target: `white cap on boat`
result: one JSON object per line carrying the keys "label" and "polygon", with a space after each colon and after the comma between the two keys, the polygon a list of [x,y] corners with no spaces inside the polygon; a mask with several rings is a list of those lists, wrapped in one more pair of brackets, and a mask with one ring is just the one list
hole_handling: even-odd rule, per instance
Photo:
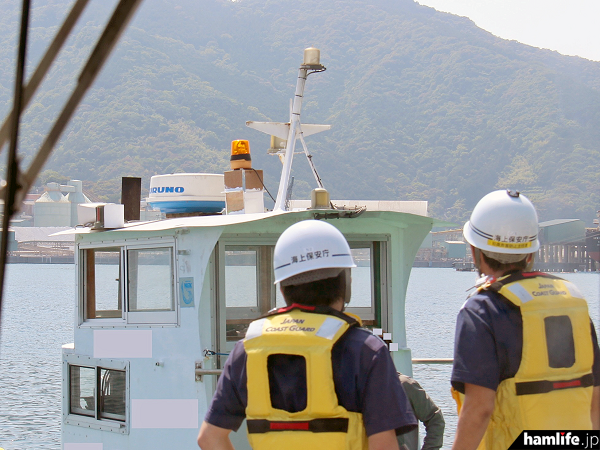
{"label": "white cap on boat", "polygon": [[464,225],[463,234],[468,243],[484,251],[507,254],[527,254],[536,252],[539,248],[538,231],[538,218],[535,208],[529,199],[517,191],[499,190],[490,193],[483,197],[475,207],[468,222]]}
{"label": "white cap on boat", "polygon": [[348,244],[342,233],[334,226],[326,222],[315,220],[307,220],[296,223],[285,230],[278,239],[274,251],[274,261],[275,283],[289,281],[283,284],[301,284],[322,279],[338,276],[342,269],[356,267]]}
{"label": "white cap on boat", "polygon": [[312,47],[311,47],[304,49],[304,57],[303,64],[306,65],[320,65],[320,50],[316,48]]}

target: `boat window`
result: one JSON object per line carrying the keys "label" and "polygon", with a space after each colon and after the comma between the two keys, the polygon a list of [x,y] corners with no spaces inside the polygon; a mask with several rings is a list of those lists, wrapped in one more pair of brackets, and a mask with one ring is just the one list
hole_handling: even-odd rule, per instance
{"label": "boat window", "polygon": [[374,254],[380,245],[377,241],[373,243],[351,243],[351,252],[354,260],[357,267],[352,269],[351,300],[346,309],[350,312],[360,316],[364,325],[374,325],[376,321],[376,303],[375,299],[376,287],[375,279],[380,267]]}
{"label": "boat window", "polygon": [[95,394],[96,388],[95,373],[95,369],[91,367],[70,366],[70,413],[75,414],[95,417]]}
{"label": "boat window", "polygon": [[352,280],[351,287],[352,293],[350,305],[353,307],[361,307],[370,308],[372,305],[372,277],[371,254],[371,248],[352,248],[351,251],[353,258],[357,267],[352,269]]}
{"label": "boat window", "polygon": [[126,420],[126,371],[99,367],[93,367],[69,365],[69,414],[85,416],[97,419],[108,419],[122,422]]}
{"label": "boat window", "polygon": [[[221,248],[221,263],[220,268],[224,273],[221,295],[226,307],[226,341],[230,342],[243,339],[250,323],[265,314],[274,307],[284,307],[285,303],[278,285],[274,285],[272,265],[274,246],[266,244],[250,246],[236,245],[226,245]],[[379,309],[385,282],[384,277],[385,258],[381,255],[385,247],[384,243],[379,241],[364,242],[351,240],[350,245],[357,267],[352,269],[352,298],[347,310],[361,317],[364,326],[375,326],[379,324]]]}
{"label": "boat window", "polygon": [[257,278],[257,251],[253,249],[238,248],[231,246],[227,246],[225,252],[225,282],[227,287],[226,294],[226,307],[244,307],[251,308],[255,313],[258,303]]}
{"label": "boat window", "polygon": [[128,284],[128,311],[132,312],[153,311],[175,311],[173,280],[173,256],[170,248],[154,248],[152,249],[136,249],[128,250],[127,264]]}
{"label": "boat window", "polygon": [[100,385],[99,408],[98,415],[102,418],[125,421],[126,395],[126,371],[100,368],[99,369],[99,376],[101,381]]}
{"label": "boat window", "polygon": [[86,319],[119,318],[123,317],[122,309],[121,280],[121,253],[120,248],[115,248],[88,249],[84,250],[84,257],[85,277],[84,284],[85,290],[84,294],[85,300],[84,310]]}
{"label": "boat window", "polygon": [[225,260],[225,277],[226,333],[228,341],[236,341],[243,338],[251,321],[260,316],[258,284],[258,257],[259,252],[256,247],[240,246],[226,246],[224,254]]}
{"label": "boat window", "polygon": [[273,245],[254,246],[226,245],[224,251],[224,255],[226,322],[226,331],[227,341],[236,341],[244,338],[247,329],[252,320],[260,317],[273,308],[275,299],[272,277],[272,259]]}
{"label": "boat window", "polygon": [[108,320],[122,324],[178,324],[178,310],[177,306],[174,244],[149,246],[136,242],[130,245],[100,247],[94,248],[82,248],[80,255],[80,265],[82,286],[80,290],[83,321],[90,321],[89,325],[104,326]]}

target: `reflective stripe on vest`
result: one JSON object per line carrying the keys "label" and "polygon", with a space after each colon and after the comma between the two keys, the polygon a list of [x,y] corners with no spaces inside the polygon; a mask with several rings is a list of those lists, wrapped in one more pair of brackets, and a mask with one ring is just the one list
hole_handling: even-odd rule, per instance
{"label": "reflective stripe on vest", "polygon": [[309,431],[314,433],[333,432],[340,432],[347,433],[349,420],[346,418],[328,418],[326,419],[315,419],[308,421],[273,421],[256,419],[254,420],[247,420],[248,433],[264,433],[272,431]]}
{"label": "reflective stripe on vest", "polygon": [[594,377],[592,373],[588,374],[576,379],[557,381],[550,381],[546,380],[527,382],[519,382],[515,383],[516,389],[516,395],[526,395],[547,393],[554,390],[593,386]]}

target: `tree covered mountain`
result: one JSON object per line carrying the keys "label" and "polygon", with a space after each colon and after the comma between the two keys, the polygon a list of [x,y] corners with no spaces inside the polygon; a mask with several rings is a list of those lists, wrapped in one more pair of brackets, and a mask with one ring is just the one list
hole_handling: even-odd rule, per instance
{"label": "tree covered mountain", "polygon": [[[321,177],[334,198],[405,200],[429,200],[432,216],[461,223],[480,197],[494,188],[515,187],[531,197],[543,219],[575,217],[590,223],[600,205],[600,63],[502,40],[476,27],[470,20],[437,11],[408,0],[266,0],[176,0],[145,0],[57,147],[39,182],[61,175],[83,180],[88,191],[98,199],[119,200],[120,176],[142,176],[146,193],[151,175],[175,172],[221,172],[228,169],[230,140],[248,138],[251,143],[254,167],[265,169],[265,184],[275,194],[281,166],[277,158],[266,155],[269,137],[245,127],[245,120],[286,121],[304,47],[318,46],[326,72],[308,77],[302,120],[306,123],[330,123],[333,130],[305,139]],[[19,151],[29,157],[36,151],[73,85],[79,69],[114,5],[93,1],[83,19],[24,116]],[[1,0],[0,63],[0,104],[5,114],[11,105],[16,39],[19,15],[15,2]],[[28,66],[30,73],[52,38],[70,5],[58,0],[38,0],[33,4]],[[303,156],[296,156],[294,198],[306,198],[315,184]]]}

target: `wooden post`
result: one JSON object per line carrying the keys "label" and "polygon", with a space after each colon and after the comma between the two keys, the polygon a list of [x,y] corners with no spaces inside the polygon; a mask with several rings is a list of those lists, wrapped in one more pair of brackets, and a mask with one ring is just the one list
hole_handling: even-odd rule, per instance
{"label": "wooden post", "polygon": [[95,292],[95,253],[94,249],[86,249],[85,253],[85,305],[84,318],[91,319],[96,317]]}

